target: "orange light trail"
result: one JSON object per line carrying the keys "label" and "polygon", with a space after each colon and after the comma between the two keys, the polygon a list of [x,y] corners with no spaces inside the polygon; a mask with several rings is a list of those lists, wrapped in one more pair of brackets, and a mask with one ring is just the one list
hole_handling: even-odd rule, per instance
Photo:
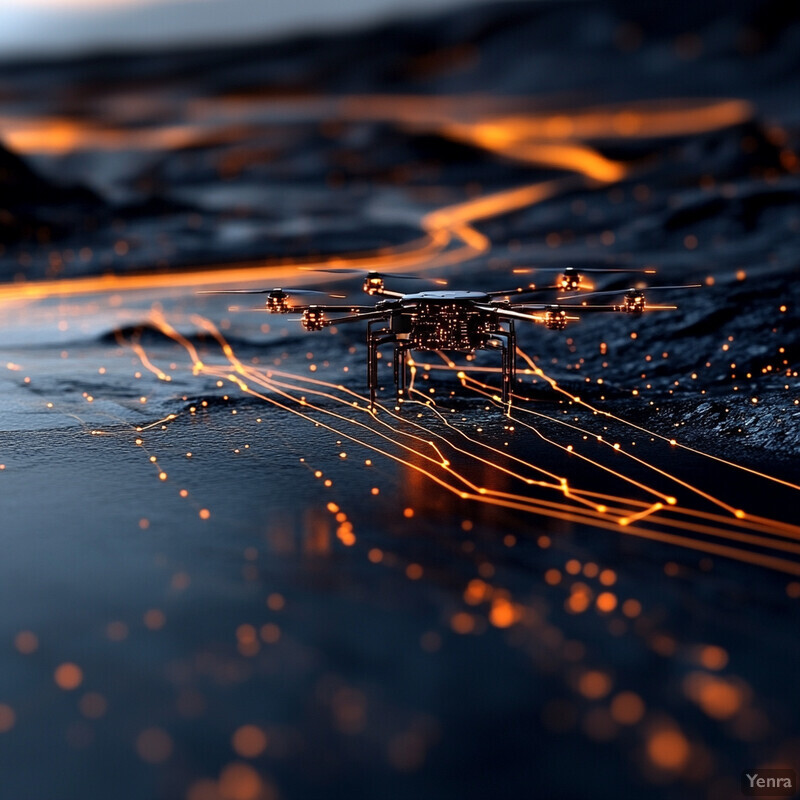
{"label": "orange light trail", "polygon": [[[242,391],[286,410],[418,472],[461,498],[594,526],[725,556],[794,574],[800,574],[800,565],[780,557],[664,532],[644,529],[634,524],[656,514],[658,503],[648,505],[639,511],[627,512],[617,520],[609,519],[609,513],[621,513],[612,505],[617,498],[592,492],[585,494],[607,499],[608,505],[591,503],[581,511],[576,506],[486,489],[478,486],[455,470],[437,448],[437,459],[415,448],[400,444],[395,439],[346,416],[312,404],[304,396],[310,394],[319,394],[339,401],[349,408],[354,404],[327,392],[305,389],[305,395],[299,398],[281,387],[292,387],[282,381],[280,386],[266,376],[271,374],[243,365],[217,328],[207,320],[195,316],[195,322],[214,336],[230,363],[239,374],[235,375],[225,369],[205,365],[193,354],[193,373],[225,378],[234,382]],[[425,468],[374,444],[297,410],[293,405],[299,405],[334,418],[338,422],[356,426],[428,461],[432,467]],[[759,546],[769,546],[775,541],[752,535],[723,530],[706,525],[702,526],[680,520],[660,520],[660,524],[670,524],[698,533],[720,536]],[[565,482],[560,481],[558,486],[549,486],[575,502],[581,490],[565,489]],[[282,397],[285,403],[254,389],[243,378],[252,381],[255,377],[263,388]],[[466,487],[468,491],[435,474],[432,469],[442,469]],[[800,553],[800,549],[789,543],[777,543],[778,549],[794,554]],[[321,381],[294,376],[298,379],[341,391],[341,387]],[[422,446],[430,446],[432,442],[419,436],[406,434]],[[380,422],[376,413],[369,412],[370,418]],[[495,467],[494,462],[478,458],[485,464]],[[693,512],[686,509],[672,509],[684,514]],[[161,329],[169,336],[170,325]],[[346,389],[348,396],[358,396]],[[390,427],[395,436],[399,431]],[[288,378],[292,373],[281,372]],[[388,411],[380,406],[381,413]],[[394,419],[401,419],[388,412]]]}

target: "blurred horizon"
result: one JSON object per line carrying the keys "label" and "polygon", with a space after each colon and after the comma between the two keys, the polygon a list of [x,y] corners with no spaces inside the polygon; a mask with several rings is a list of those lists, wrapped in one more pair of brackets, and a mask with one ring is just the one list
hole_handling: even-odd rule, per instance
{"label": "blurred horizon", "polygon": [[332,4],[319,0],[295,0],[291,4],[273,0],[6,0],[0,7],[0,60],[27,58],[77,56],[100,52],[211,44],[228,44],[263,39],[277,39],[299,34],[332,33],[486,2],[482,0],[345,0]]}

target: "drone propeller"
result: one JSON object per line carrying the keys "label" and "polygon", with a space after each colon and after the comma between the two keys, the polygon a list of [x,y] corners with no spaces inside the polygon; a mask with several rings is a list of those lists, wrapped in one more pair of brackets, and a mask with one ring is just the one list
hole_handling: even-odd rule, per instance
{"label": "drone propeller", "polygon": [[444,285],[448,284],[446,280],[428,278],[415,275],[390,272],[383,273],[378,271],[359,268],[326,268],[322,269],[314,269],[311,271],[335,274],[352,274],[386,279],[415,280]]}
{"label": "drone propeller", "polygon": [[[334,305],[306,305],[292,306],[286,315],[294,315],[301,314],[307,310],[314,309],[325,312],[337,312],[360,313],[376,310],[374,306],[356,306]],[[230,306],[227,310],[234,311],[271,312],[267,307],[261,307],[244,308],[237,306]]]}
{"label": "drone propeller", "polygon": [[589,273],[630,273],[655,274],[656,270],[652,268],[627,268],[581,267],[569,266],[567,267],[540,267],[516,268],[511,271],[517,274],[524,274],[530,272],[555,272],[562,273],[566,272]]}
{"label": "drone propeller", "polygon": [[681,289],[702,288],[702,284],[694,284],[690,285],[678,285],[668,286],[664,285],[643,287],[641,290],[634,287],[630,287],[626,289],[610,290],[562,296],[556,299],[563,300],[579,298],[582,299],[589,297],[605,295],[618,295],[627,291],[634,292],[649,292],[653,290],[672,290]]}
{"label": "drone propeller", "polygon": [[197,293],[202,294],[270,294],[276,292],[281,292],[293,295],[322,295],[330,297],[341,298],[345,297],[345,295],[326,292],[317,290],[285,288],[274,288],[270,289],[251,289],[229,290],[202,290]]}
{"label": "drone propeller", "polygon": [[526,287],[518,287],[508,290],[495,290],[487,292],[488,297],[500,297],[509,296],[517,294],[522,294],[535,293],[562,288],[557,286],[537,287],[533,285]]}

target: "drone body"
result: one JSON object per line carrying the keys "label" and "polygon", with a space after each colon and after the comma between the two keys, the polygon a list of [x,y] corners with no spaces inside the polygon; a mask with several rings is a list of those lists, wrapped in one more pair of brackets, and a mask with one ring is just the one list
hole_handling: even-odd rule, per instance
{"label": "drone body", "polygon": [[[406,396],[406,355],[409,350],[473,353],[477,350],[499,348],[502,355],[502,401],[509,402],[516,371],[516,319],[541,324],[551,329],[562,330],[583,312],[617,312],[640,315],[646,310],[668,310],[675,306],[647,306],[642,289],[630,288],[617,305],[591,305],[535,304],[511,300],[512,296],[550,290],[571,291],[584,288],[578,270],[568,267],[557,285],[543,289],[521,287],[508,291],[427,291],[405,294],[386,289],[383,274],[367,272],[362,289],[369,295],[383,297],[371,306],[354,306],[321,304],[295,305],[290,297],[295,294],[309,294],[308,290],[277,289],[230,292],[268,294],[264,310],[270,313],[302,313],[301,321],[306,331],[318,331],[326,327],[360,321],[367,321],[367,378],[371,403],[374,407],[378,386],[378,350],[385,345],[392,345],[394,378],[399,400]],[[352,269],[337,269],[330,272],[360,272]],[[582,296],[607,294],[611,292],[591,292]],[[593,270],[630,272],[637,270]],[[672,289],[689,287],[654,287]],[[397,278],[416,277],[388,275]]]}

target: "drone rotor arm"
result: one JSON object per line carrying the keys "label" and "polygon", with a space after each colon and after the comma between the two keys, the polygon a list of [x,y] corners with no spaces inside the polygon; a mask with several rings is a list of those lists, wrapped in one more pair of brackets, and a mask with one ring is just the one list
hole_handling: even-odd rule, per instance
{"label": "drone rotor arm", "polygon": [[379,310],[371,309],[371,310],[359,313],[348,315],[341,317],[327,319],[323,321],[323,326],[327,327],[335,325],[352,323],[353,322],[366,321],[378,319],[388,319],[390,312],[383,309]]}

